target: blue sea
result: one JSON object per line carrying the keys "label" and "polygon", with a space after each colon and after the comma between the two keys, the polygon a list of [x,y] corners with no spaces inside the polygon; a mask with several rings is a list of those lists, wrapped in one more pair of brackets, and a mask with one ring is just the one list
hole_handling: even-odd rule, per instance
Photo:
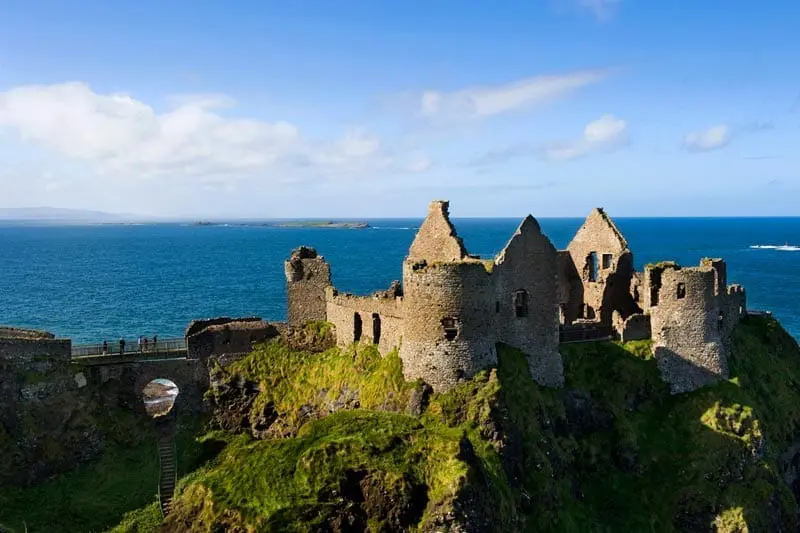
{"label": "blue sea", "polygon": [[[298,245],[313,246],[331,262],[333,281],[340,290],[363,293],[386,288],[392,280],[401,278],[401,263],[421,220],[386,219],[369,221],[371,229],[289,228],[246,226],[202,226],[182,224],[51,226],[1,223],[0,228],[0,324],[44,329],[79,343],[157,335],[162,338],[180,336],[191,319],[219,316],[260,316],[269,320],[285,320],[285,286],[283,262]],[[645,219],[614,219],[628,241],[639,269],[647,262],[669,259],[684,265],[696,265],[702,256],[722,257],[727,260],[729,282],[746,286],[749,309],[770,310],[797,339],[800,334],[800,218],[689,218]],[[518,226],[520,219],[459,219],[453,220],[470,253],[490,257],[500,251]],[[541,227],[558,248],[564,248],[580,225],[583,219],[540,219]],[[783,249],[753,247],[786,245]]]}

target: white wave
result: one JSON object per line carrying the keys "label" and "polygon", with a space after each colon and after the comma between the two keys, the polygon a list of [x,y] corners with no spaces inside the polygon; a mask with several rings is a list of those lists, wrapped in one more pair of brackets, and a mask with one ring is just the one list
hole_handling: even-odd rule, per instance
{"label": "white wave", "polygon": [[372,226],[372,229],[379,230],[409,230],[413,228],[407,227],[384,227]]}
{"label": "white wave", "polygon": [[751,245],[750,248],[755,249],[766,249],[780,251],[800,251],[800,246],[794,245],[790,245],[787,244],[783,245]]}
{"label": "white wave", "polygon": [[159,397],[154,399],[146,400],[144,401],[145,405],[153,405],[163,403],[174,402],[176,398],[169,396],[171,397]]}

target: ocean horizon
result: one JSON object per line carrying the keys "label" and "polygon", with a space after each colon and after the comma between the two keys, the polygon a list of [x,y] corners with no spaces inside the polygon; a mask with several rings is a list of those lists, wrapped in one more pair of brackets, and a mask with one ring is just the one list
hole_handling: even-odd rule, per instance
{"label": "ocean horizon", "polygon": [[[283,262],[298,245],[312,246],[330,262],[333,282],[339,290],[363,295],[386,288],[393,280],[401,278],[401,265],[422,218],[321,218],[205,219],[213,225],[199,225],[193,222],[110,222],[0,221],[0,324],[46,330],[79,343],[157,335],[161,338],[181,336],[190,320],[218,316],[258,316],[271,321],[286,320],[286,298]],[[637,271],[650,261],[673,260],[684,266],[697,265],[702,257],[723,257],[728,264],[728,282],[742,284],[747,291],[748,309],[769,310],[796,339],[800,334],[800,217],[613,217],[633,253]],[[523,219],[463,217],[452,220],[470,253],[489,258],[500,252]],[[544,232],[558,249],[564,249],[584,218],[537,218]],[[258,226],[273,221],[367,222],[369,229]]]}

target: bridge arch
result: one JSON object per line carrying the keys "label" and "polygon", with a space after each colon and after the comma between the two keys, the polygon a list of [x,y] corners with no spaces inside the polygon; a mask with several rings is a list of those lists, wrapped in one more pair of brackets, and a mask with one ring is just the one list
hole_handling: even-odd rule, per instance
{"label": "bridge arch", "polygon": [[130,364],[135,377],[133,385],[134,393],[141,406],[144,406],[146,385],[156,380],[167,380],[175,385],[179,392],[170,411],[176,412],[185,410],[196,411],[202,410],[203,396],[209,385],[208,372],[203,361],[187,359],[179,360],[143,362]]}
{"label": "bridge arch", "polygon": [[175,402],[180,394],[180,389],[175,383],[168,379],[164,378],[156,378],[145,385],[142,391],[146,414],[153,418],[163,417],[171,412]]}

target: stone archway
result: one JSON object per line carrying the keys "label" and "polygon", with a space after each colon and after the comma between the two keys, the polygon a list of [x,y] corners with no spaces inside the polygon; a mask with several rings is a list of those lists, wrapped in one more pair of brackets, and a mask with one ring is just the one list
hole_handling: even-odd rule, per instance
{"label": "stone archway", "polygon": [[156,378],[146,384],[141,392],[141,396],[144,404],[146,413],[153,418],[157,418],[167,415],[173,408],[180,391],[179,387],[171,380],[164,378]]}

